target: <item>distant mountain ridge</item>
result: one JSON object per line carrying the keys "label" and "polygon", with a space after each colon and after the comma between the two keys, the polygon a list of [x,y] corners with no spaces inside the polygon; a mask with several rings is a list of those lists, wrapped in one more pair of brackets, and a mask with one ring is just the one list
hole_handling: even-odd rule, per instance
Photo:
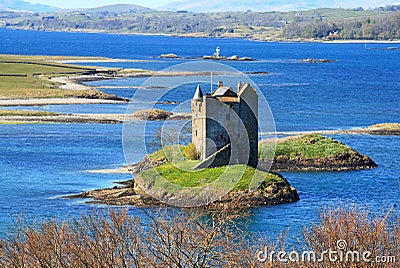
{"label": "distant mountain ridge", "polygon": [[60,10],[60,8],[55,7],[46,5],[38,4],[33,4],[25,1],[19,0],[0,0],[0,11],[4,11],[25,12],[52,12]]}
{"label": "distant mountain ridge", "polygon": [[86,14],[87,13],[95,13],[108,12],[112,12],[120,14],[150,11],[151,9],[149,8],[137,5],[129,4],[116,4],[114,5],[109,5],[92,8],[86,8],[81,10],[84,10]]}
{"label": "distant mountain ridge", "polygon": [[[244,0],[204,0],[200,1],[196,0],[181,0],[174,1],[157,8],[157,10],[174,11],[180,11],[184,10],[197,13],[216,12],[247,11],[249,10],[262,12],[265,11],[279,11],[283,12],[290,11],[298,11],[315,9],[320,8],[354,8],[363,7],[364,9],[382,7],[389,5],[400,5],[400,0],[354,0],[350,1],[336,0],[305,0],[298,2],[294,2],[287,0],[274,0],[270,1],[260,0],[254,0],[250,1]],[[61,10],[61,8],[40,4],[36,4],[21,0],[0,0],[0,11],[23,12],[53,12]],[[74,9],[77,10],[83,10],[87,13],[109,12],[123,14],[127,13],[144,12],[154,10],[149,8],[132,4],[114,4],[99,7]]]}
{"label": "distant mountain ridge", "polygon": [[295,2],[287,0],[272,0],[274,1],[256,0],[251,1],[243,0],[233,0],[229,1],[223,0],[205,0],[201,1],[195,0],[186,0],[184,1],[175,1],[159,7],[157,10],[168,10],[173,11],[186,10],[192,12],[213,12],[236,11],[245,11],[249,10],[254,11],[290,11],[305,10],[330,7],[331,8],[353,8],[362,7],[366,9],[369,8],[373,8],[395,4],[400,4],[400,0],[354,0],[350,1],[336,0],[304,0],[299,2]]}

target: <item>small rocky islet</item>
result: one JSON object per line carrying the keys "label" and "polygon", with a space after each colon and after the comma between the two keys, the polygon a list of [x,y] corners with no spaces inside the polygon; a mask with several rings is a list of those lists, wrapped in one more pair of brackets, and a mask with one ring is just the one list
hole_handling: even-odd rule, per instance
{"label": "small rocky islet", "polygon": [[[250,57],[241,57],[237,55],[233,55],[228,57],[221,54],[221,50],[220,47],[217,47],[213,55],[205,55],[201,57],[194,57],[196,58],[200,58],[204,60],[211,60],[230,61],[254,61],[254,59]],[[180,56],[173,53],[163,53],[157,58],[166,59],[184,59],[184,58]]]}
{"label": "small rocky islet", "polygon": [[308,135],[298,136],[285,138],[277,141],[276,146],[276,154],[272,165],[271,170],[275,172],[305,172],[328,171],[342,171],[363,170],[376,168],[377,164],[369,157],[360,153],[337,140],[317,134],[310,134]]}

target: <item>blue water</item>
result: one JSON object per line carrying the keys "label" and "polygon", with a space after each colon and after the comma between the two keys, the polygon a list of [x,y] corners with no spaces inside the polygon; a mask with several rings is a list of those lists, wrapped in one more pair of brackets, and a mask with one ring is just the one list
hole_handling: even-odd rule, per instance
{"label": "blue water", "polygon": [[[266,43],[232,39],[203,39],[75,33],[54,33],[4,30],[0,29],[0,54],[100,56],[125,59],[140,59],[144,62],[101,63],[102,66],[159,70],[180,63],[193,60],[149,60],[163,53],[174,53],[184,57],[191,58],[213,53],[216,46],[221,46],[223,56],[236,54],[255,58],[255,62],[231,62],[227,64],[244,72],[266,71],[269,75],[249,75],[265,95],[274,115],[277,131],[336,129],[346,129],[384,122],[400,122],[400,50],[368,50],[361,44]],[[122,125],[82,124],[49,124],[45,125],[0,125],[0,180],[3,189],[0,193],[0,232],[4,233],[12,222],[11,216],[21,214],[30,219],[42,219],[46,217],[70,217],[89,212],[93,207],[74,200],[61,200],[58,196],[95,188],[113,186],[112,182],[129,179],[130,175],[110,175],[87,173],[87,169],[112,168],[124,163],[121,139]],[[301,200],[297,203],[253,209],[249,225],[249,229],[275,234],[284,229],[291,227],[291,236],[298,237],[302,226],[308,225],[317,220],[317,210],[324,206],[342,204],[355,204],[370,209],[374,212],[395,206],[400,207],[400,136],[337,135],[333,136],[372,158],[380,166],[376,169],[367,171],[306,173],[287,173],[283,174],[299,192]],[[53,105],[40,107],[23,107],[67,113],[124,113],[127,105]],[[119,79],[87,83],[99,87],[113,86],[103,91],[129,98],[135,91],[131,86],[140,86],[146,79]],[[176,101],[184,101],[190,98],[195,90],[191,86],[184,86],[164,98]],[[303,63],[298,60],[307,58],[324,58],[338,60],[334,63],[317,64]],[[370,44],[367,46],[383,48],[400,44]],[[135,156],[139,161],[145,152],[138,151]],[[158,106],[173,110],[174,105]],[[138,136],[138,143],[144,139]]]}

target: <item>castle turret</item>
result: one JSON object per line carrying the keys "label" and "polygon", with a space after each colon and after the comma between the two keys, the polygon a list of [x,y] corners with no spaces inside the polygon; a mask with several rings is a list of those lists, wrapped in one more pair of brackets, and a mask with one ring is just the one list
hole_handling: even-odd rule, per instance
{"label": "castle turret", "polygon": [[194,95],[191,102],[192,110],[192,142],[196,148],[200,152],[205,152],[205,144],[204,142],[206,138],[205,133],[206,129],[205,112],[206,100],[201,89],[200,85],[198,85]]}
{"label": "castle turret", "polygon": [[198,85],[195,93],[193,97],[193,101],[194,100],[202,101],[203,99],[203,95],[200,85]]}

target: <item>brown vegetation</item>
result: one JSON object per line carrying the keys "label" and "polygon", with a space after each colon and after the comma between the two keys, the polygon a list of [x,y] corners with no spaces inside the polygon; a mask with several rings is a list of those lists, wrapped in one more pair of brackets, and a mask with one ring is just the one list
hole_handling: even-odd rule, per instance
{"label": "brown vegetation", "polygon": [[[305,246],[320,254],[328,248],[334,250],[338,250],[338,241],[346,241],[344,252],[355,251],[362,253],[367,251],[371,252],[371,261],[375,261],[375,257],[387,257],[394,256],[397,261],[396,263],[382,264],[377,263],[375,267],[397,267],[398,261],[400,261],[400,219],[391,211],[383,215],[377,216],[373,216],[368,212],[354,207],[349,209],[341,208],[331,208],[323,211],[320,216],[321,223],[305,228],[304,234]],[[341,265],[336,267],[371,267],[371,264],[360,261],[354,262],[344,261]],[[328,267],[332,264],[327,260],[315,267]]]}
{"label": "brown vegetation", "polygon": [[[43,222],[36,226],[23,227],[19,226],[15,232],[7,238],[0,240],[0,267],[6,267],[371,267],[371,263],[361,261],[347,262],[329,262],[328,258],[323,262],[294,262],[284,263],[276,261],[261,263],[256,257],[260,251],[275,252],[282,250],[289,252],[294,249],[298,251],[307,250],[320,254],[325,250],[337,250],[337,242],[342,240],[347,242],[346,250],[371,252],[370,260],[375,260],[375,256],[393,256],[392,262],[400,259],[400,221],[393,212],[372,219],[368,213],[354,208],[329,208],[320,213],[320,222],[306,228],[302,242],[294,248],[286,244],[284,236],[280,236],[274,241],[268,241],[264,236],[248,232],[240,223],[248,216],[243,211],[223,210],[212,211],[198,210],[182,210],[164,209],[157,211],[144,211],[147,217],[129,216],[127,211],[111,211],[108,215],[92,214],[83,216],[79,219],[61,222],[54,220]],[[396,267],[398,262],[383,264],[376,264],[376,267]]]}
{"label": "brown vegetation", "polygon": [[0,266],[5,267],[216,267],[227,263],[244,267],[254,264],[250,249],[242,239],[236,236],[235,231],[230,225],[237,216],[230,215],[226,212],[205,214],[196,212],[160,211],[156,213],[148,212],[146,222],[135,216],[128,216],[127,211],[119,212],[112,211],[109,216],[102,216],[97,214],[85,216],[80,219],[60,223],[56,221],[43,222],[37,227],[30,227],[20,230],[10,238],[0,241]]}

